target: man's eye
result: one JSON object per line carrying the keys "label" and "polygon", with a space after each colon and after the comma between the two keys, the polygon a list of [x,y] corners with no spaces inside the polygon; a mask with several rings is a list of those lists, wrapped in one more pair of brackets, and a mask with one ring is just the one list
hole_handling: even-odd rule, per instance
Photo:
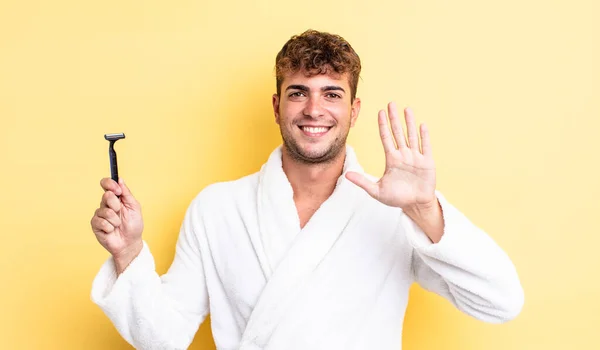
{"label": "man's eye", "polygon": [[341,96],[337,94],[333,93],[331,93],[327,94],[327,97],[329,98],[338,99],[336,98],[341,98]]}
{"label": "man's eye", "polygon": [[300,97],[304,96],[304,93],[302,92],[294,92],[290,94],[289,97]]}

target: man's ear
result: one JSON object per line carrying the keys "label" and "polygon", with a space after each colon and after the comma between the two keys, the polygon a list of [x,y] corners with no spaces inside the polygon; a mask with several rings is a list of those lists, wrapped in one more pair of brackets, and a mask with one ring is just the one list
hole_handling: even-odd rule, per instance
{"label": "man's ear", "polygon": [[350,125],[352,128],[355,124],[359,114],[361,105],[361,102],[359,98],[355,98],[352,104],[351,109],[351,121]]}
{"label": "man's ear", "polygon": [[279,115],[279,108],[280,100],[278,95],[277,94],[273,94],[272,99],[273,110],[275,118],[276,123],[279,124],[280,120]]}

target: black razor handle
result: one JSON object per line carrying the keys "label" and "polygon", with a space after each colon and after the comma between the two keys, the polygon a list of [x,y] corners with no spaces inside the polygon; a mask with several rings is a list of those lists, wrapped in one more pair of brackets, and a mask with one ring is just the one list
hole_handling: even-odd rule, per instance
{"label": "black razor handle", "polygon": [[112,180],[113,180],[118,183],[119,176],[118,175],[117,156],[115,151],[113,147],[113,142],[110,143],[109,153],[111,176]]}

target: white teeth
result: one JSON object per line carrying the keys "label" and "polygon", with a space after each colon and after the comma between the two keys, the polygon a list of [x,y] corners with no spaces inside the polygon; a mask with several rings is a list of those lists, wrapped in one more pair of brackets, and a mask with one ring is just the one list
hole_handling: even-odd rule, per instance
{"label": "white teeth", "polygon": [[305,126],[301,128],[308,133],[322,133],[327,131],[329,129],[326,127],[309,127]]}

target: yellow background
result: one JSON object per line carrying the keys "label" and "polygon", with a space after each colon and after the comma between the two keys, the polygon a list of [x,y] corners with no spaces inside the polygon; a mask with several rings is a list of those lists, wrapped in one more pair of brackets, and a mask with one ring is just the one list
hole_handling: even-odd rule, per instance
{"label": "yellow background", "polygon": [[[159,273],[165,273],[172,260],[177,233],[187,204],[208,183],[234,179],[257,170],[280,140],[269,103],[275,89],[273,65],[276,52],[291,35],[312,28],[342,34],[359,53],[364,67],[358,91],[364,106],[349,139],[368,172],[380,176],[384,159],[377,130],[376,113],[391,100],[414,109],[418,121],[430,127],[440,191],[505,249],[517,266],[527,298],[519,318],[504,325],[486,325],[460,313],[444,300],[414,285],[405,324],[403,349],[600,349],[599,215],[600,87],[600,6],[597,1],[377,1],[172,1],[29,1],[3,0],[0,4],[0,185],[0,257],[2,282],[0,290],[0,349],[130,349],[89,296],[92,279],[108,255],[94,238],[89,223],[102,194],[98,180],[110,176],[105,133],[124,132],[127,138],[116,144],[120,172],[142,204],[146,225],[144,236],[154,252]],[[204,322],[191,349],[214,349],[209,322]]]}

